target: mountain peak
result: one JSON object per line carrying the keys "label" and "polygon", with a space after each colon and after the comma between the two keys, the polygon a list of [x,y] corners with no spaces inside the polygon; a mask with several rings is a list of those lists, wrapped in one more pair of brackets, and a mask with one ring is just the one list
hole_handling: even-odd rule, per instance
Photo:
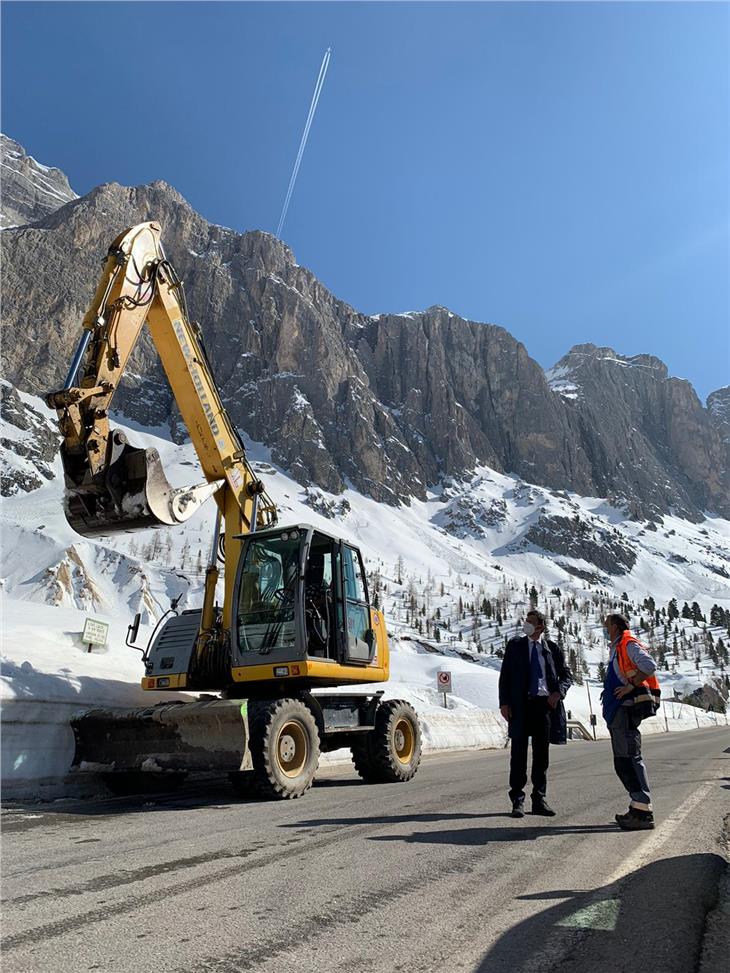
{"label": "mountain peak", "polygon": [[65,174],[59,169],[43,165],[26,153],[25,149],[16,141],[0,132],[0,168],[2,176],[2,208],[0,212],[0,225],[3,229],[34,222],[43,218],[77,197],[71,188]]}
{"label": "mountain peak", "polygon": [[614,369],[637,370],[642,372],[645,378],[656,381],[666,380],[669,376],[667,365],[657,357],[646,353],[633,356],[625,356],[618,353],[612,348],[607,346],[597,346],[589,342],[573,346],[546,374],[550,383],[554,388],[556,382],[560,384],[570,381],[578,381],[581,375],[589,382],[595,382],[600,374],[607,377]]}

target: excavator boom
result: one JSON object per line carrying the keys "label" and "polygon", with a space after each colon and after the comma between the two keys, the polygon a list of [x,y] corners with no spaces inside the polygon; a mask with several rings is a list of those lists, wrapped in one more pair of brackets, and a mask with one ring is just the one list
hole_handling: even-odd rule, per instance
{"label": "excavator boom", "polygon": [[[182,284],[164,254],[158,223],[143,223],[124,232],[111,245],[93,301],[83,321],[83,333],[63,388],[47,396],[47,403],[57,410],[63,441],[61,449],[65,478],[65,509],[70,525],[85,537],[183,523],[220,487],[219,506],[225,508],[228,493],[238,511],[239,530],[250,530],[255,516],[261,527],[276,522],[276,509],[245,457],[243,445],[222,404],[197,327],[189,320]],[[206,483],[177,489],[170,485],[155,449],[131,446],[122,432],[109,427],[109,410],[129,358],[146,320],[173,392],[201,460]]]}

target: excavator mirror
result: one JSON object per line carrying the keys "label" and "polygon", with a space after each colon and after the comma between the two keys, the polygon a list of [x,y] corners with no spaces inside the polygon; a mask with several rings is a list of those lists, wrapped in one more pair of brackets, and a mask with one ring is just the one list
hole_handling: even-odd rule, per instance
{"label": "excavator mirror", "polygon": [[133,648],[138,649],[138,647],[132,643],[135,643],[137,638],[141,619],[141,615],[138,611],[135,615],[132,623],[128,627],[126,642],[127,646]]}

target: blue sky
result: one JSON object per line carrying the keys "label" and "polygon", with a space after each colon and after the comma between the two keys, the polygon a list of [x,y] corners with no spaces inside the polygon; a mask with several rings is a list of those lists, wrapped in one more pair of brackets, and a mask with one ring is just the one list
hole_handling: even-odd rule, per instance
{"label": "blue sky", "polygon": [[63,168],[78,194],[111,180],[131,185],[162,178],[174,185],[206,219],[235,228],[275,231],[322,54],[331,45],[332,61],[282,235],[297,255],[336,295],[366,313],[413,310],[440,303],[469,318],[503,325],[546,367],[579,342],[610,345],[623,354],[653,353],[665,360],[671,373],[691,380],[701,397],[730,381],[729,223],[730,219],[730,78],[728,66],[729,6],[722,3],[450,3],[204,3],[4,3],[2,7],[2,129],[42,162]]}

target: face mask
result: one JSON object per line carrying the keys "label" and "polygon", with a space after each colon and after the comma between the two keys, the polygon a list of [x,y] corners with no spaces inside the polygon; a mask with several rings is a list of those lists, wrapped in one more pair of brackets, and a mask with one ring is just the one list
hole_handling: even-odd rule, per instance
{"label": "face mask", "polygon": [[610,636],[608,630],[604,625],[603,627],[603,632],[604,638],[608,641],[610,641]]}
{"label": "face mask", "polygon": [[524,621],[522,628],[523,632],[529,637],[532,637],[535,631],[535,627],[530,621]]}

